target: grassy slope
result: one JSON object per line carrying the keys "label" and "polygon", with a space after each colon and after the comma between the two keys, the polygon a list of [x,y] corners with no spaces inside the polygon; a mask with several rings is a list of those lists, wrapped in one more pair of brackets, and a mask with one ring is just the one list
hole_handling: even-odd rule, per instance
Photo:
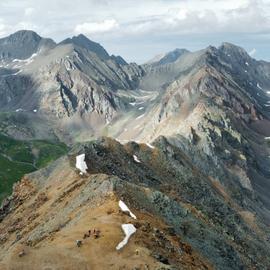
{"label": "grassy slope", "polygon": [[46,166],[48,163],[67,153],[67,147],[65,144],[46,141],[37,140],[33,141],[19,141],[6,136],[0,133],[0,203],[4,197],[11,193],[13,184],[17,181],[25,174]]}

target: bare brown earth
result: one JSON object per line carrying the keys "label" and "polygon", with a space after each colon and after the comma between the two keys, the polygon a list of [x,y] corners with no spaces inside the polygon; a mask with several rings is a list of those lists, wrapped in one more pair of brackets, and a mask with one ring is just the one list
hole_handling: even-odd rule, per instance
{"label": "bare brown earth", "polygon": [[[168,233],[168,226],[148,213],[131,209],[137,217],[137,221],[120,211],[118,204],[119,198],[109,187],[104,191],[96,190],[97,196],[87,199],[83,202],[79,202],[79,197],[86,197],[85,192],[89,192],[87,187],[97,182],[109,185],[109,175],[92,175],[88,177],[81,177],[66,165],[66,166],[51,175],[45,186],[41,187],[42,183],[31,182],[26,178],[21,181],[15,189],[14,195],[16,203],[13,213],[0,223],[1,238],[0,255],[0,270],[23,270],[40,269],[45,270],[68,269],[172,269],[167,265],[160,262],[153,255],[158,254],[165,256],[172,265],[178,265],[177,269],[212,269],[210,265],[186,243],[173,234]],[[133,223],[138,230],[122,250],[117,251],[116,246],[125,237],[120,226],[124,223]],[[100,237],[95,239],[92,232],[90,237],[83,239],[84,234],[93,229],[100,230]],[[82,240],[82,247],[77,247],[76,240]]]}

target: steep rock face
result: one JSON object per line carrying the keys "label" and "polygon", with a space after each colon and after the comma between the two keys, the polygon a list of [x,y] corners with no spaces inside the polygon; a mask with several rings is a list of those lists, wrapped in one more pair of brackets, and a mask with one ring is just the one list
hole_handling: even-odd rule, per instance
{"label": "steep rock face", "polygon": [[32,80],[27,76],[7,76],[3,78],[0,78],[0,105],[2,109],[6,108],[7,106],[10,107],[14,106],[14,108],[19,107],[20,106],[17,106],[20,101],[29,94],[29,90],[33,89],[34,84]]}
{"label": "steep rock face", "polygon": [[[3,269],[9,264],[24,269],[29,269],[29,263],[38,261],[41,266],[48,266],[48,263],[62,267],[68,264],[71,268],[78,259],[82,265],[88,262],[92,269],[103,269],[110,264],[113,270],[119,267],[143,267],[147,265],[152,269],[161,269],[167,265],[168,269],[238,269],[245,268],[266,269],[269,265],[269,245],[267,238],[269,230],[253,212],[241,205],[224,191],[218,184],[192,164],[192,160],[178,147],[161,137],[151,145],[137,144],[133,142],[123,145],[111,139],[105,138],[75,147],[70,153],[68,158],[62,158],[45,169],[29,175],[15,187],[13,195],[5,204],[1,210],[1,249],[0,264]],[[120,225],[127,222],[135,225],[137,230],[120,254],[115,249],[120,240]],[[88,173],[81,176],[75,167],[76,155],[84,154]],[[120,199],[125,202],[136,216],[136,220],[124,215],[120,215],[117,204]],[[101,237],[96,240],[82,237],[88,230],[94,228],[101,229]],[[82,249],[76,248],[76,239],[82,240]],[[17,255],[23,250],[25,255],[21,258]],[[103,256],[93,256],[102,251]],[[177,140],[187,146],[185,140]],[[48,250],[56,251],[56,255]],[[117,255],[117,263],[113,258]]]}
{"label": "steep rock face", "polygon": [[[5,64],[2,69],[3,73],[0,79],[1,89],[0,94],[3,98],[0,106],[6,110],[15,110],[19,108],[29,111],[36,109],[46,117],[57,118],[61,118],[70,117],[74,115],[95,114],[102,119],[104,123],[113,117],[117,110],[125,106],[115,92],[119,89],[128,90],[136,88],[141,77],[144,73],[143,69],[135,64],[127,64],[121,57],[110,56],[102,46],[88,39],[82,35],[68,39],[55,46],[46,51],[40,51],[36,54],[39,43],[44,43],[43,39],[33,32],[28,32],[18,33],[13,34],[18,38],[6,38],[11,40],[15,51],[21,51],[20,45],[19,41],[22,39],[33,43],[32,47],[23,43],[31,52],[35,51],[35,55],[28,59],[24,60],[15,59],[11,62]],[[3,44],[7,43],[4,39]],[[29,38],[32,37],[33,41]]]}
{"label": "steep rock face", "polygon": [[[48,67],[42,67],[39,73],[34,75],[38,80],[40,93],[42,90],[41,109],[44,109],[43,104],[50,104],[54,103],[56,105],[44,110],[58,110],[57,117],[70,116],[78,113],[81,115],[93,112],[103,116],[106,121],[112,118],[114,113],[125,105],[115,93],[117,89],[124,89],[126,90],[135,88],[139,79],[144,71],[135,65],[120,65],[112,59],[106,60],[102,60],[92,53],[88,53],[82,48],[72,46],[68,48],[68,54],[62,57],[59,61],[50,63]],[[56,48],[57,51],[65,49],[61,46]],[[58,96],[57,100],[53,99],[51,94]]]}

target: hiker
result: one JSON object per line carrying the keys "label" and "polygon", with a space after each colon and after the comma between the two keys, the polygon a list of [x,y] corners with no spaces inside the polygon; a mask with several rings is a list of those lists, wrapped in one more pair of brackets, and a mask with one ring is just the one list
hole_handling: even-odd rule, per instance
{"label": "hiker", "polygon": [[25,255],[25,251],[23,250],[19,253],[19,257],[23,257]]}
{"label": "hiker", "polygon": [[95,239],[99,238],[100,234],[100,231],[98,230],[94,230],[94,237]]}
{"label": "hiker", "polygon": [[80,240],[76,240],[76,243],[77,247],[81,247],[82,243],[82,241]]}

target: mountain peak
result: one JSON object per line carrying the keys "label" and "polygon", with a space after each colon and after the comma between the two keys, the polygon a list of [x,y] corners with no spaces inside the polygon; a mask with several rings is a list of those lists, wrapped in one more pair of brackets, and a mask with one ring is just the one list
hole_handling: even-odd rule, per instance
{"label": "mountain peak", "polygon": [[50,47],[55,44],[53,40],[44,38],[40,36],[35,32],[31,30],[21,30],[1,39],[0,40],[0,59],[12,60],[16,58],[19,59],[24,59],[29,58],[32,54],[37,52],[42,47]]}
{"label": "mountain peak", "polygon": [[156,56],[151,60],[147,62],[147,64],[162,65],[171,63],[175,62],[178,58],[187,53],[189,53],[189,51],[185,49],[181,49],[177,48],[167,53],[158,55]]}
{"label": "mountain peak", "polygon": [[240,56],[246,58],[248,57],[249,59],[249,56],[245,49],[241,47],[228,42],[223,42],[218,48],[218,50],[223,52],[224,53],[228,55],[242,55]]}
{"label": "mountain peak", "polygon": [[100,44],[93,41],[89,39],[89,38],[82,34],[77,35],[79,36],[74,36],[71,38],[66,39],[59,44],[73,44],[75,45],[93,52],[99,56],[102,59],[106,60],[110,58],[109,54],[107,52]]}
{"label": "mountain peak", "polygon": [[38,42],[43,38],[40,36],[35,32],[31,30],[21,30],[1,39],[0,40],[0,45],[8,45],[20,43],[22,44],[29,45],[29,43]]}

